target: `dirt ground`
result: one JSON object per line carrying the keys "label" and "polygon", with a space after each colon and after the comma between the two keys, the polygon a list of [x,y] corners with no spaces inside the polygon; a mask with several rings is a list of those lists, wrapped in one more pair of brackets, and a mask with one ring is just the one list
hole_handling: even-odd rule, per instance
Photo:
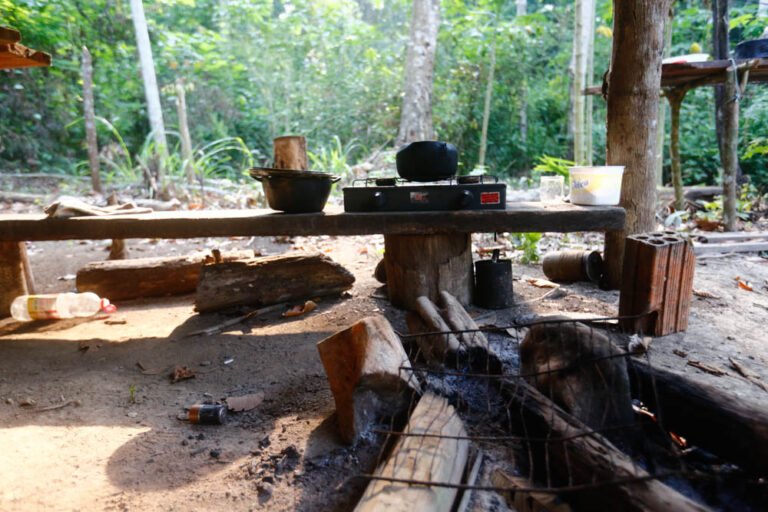
{"label": "dirt ground", "polygon": [[[39,510],[351,510],[365,484],[352,476],[372,469],[379,447],[369,438],[350,448],[338,441],[333,421],[334,403],[314,344],[369,314],[383,314],[404,332],[403,312],[390,307],[372,274],[383,247],[382,236],[341,238],[152,240],[128,241],[132,257],[190,253],[196,250],[257,248],[264,254],[276,254],[295,249],[321,250],[353,272],[357,280],[348,297],[320,300],[318,309],[305,316],[285,320],[275,313],[252,319],[214,336],[187,336],[192,331],[226,321],[224,314],[196,315],[191,296],[120,303],[117,311],[108,318],[22,324],[6,319],[0,325],[0,510],[28,511]],[[768,352],[763,329],[768,319],[768,261],[755,255],[700,259],[696,269],[695,290],[712,295],[694,297],[688,332],[653,340],[651,355],[655,364],[716,385],[741,400],[750,400],[768,407],[768,394],[729,368],[731,357],[768,382]],[[548,290],[531,286],[525,278],[543,276],[539,265],[514,265],[516,307],[492,313],[474,308],[484,322],[501,325],[523,315],[571,312],[605,317],[617,314],[618,292],[604,292],[590,284],[565,285],[560,292],[538,301]],[[106,258],[108,241],[32,243],[28,247],[39,293],[74,289],[73,275],[84,263]],[[177,418],[191,404],[263,391],[265,401],[252,411],[233,414],[225,426],[195,426]],[[172,384],[167,374],[174,365],[184,365],[197,372],[196,378]],[[472,505],[474,510],[507,510],[502,498],[486,496]],[[685,364],[692,359],[723,369],[727,375],[716,377]],[[735,278],[752,283],[753,292],[739,288]],[[554,235],[548,239],[555,246],[560,238]],[[475,236],[478,245],[489,239]],[[70,403],[54,410],[45,408]]]}

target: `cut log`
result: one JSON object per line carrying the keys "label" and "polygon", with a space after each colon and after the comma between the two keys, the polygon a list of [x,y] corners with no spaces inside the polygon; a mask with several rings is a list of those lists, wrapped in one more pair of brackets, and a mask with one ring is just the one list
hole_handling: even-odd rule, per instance
{"label": "cut log", "polygon": [[15,242],[0,242],[0,318],[6,317],[10,315],[10,306],[12,302],[17,296],[24,295],[29,293],[26,280],[24,261],[26,256],[25,247],[23,243]]}
{"label": "cut log", "polygon": [[51,65],[51,56],[46,53],[28,48],[18,43],[10,43],[8,44],[0,44],[0,69],[14,69],[32,67],[42,67]]}
{"label": "cut log", "polygon": [[204,266],[201,272],[194,306],[198,312],[204,313],[241,305],[262,306],[322,296],[337,295],[351,288],[355,279],[351,273],[325,255],[321,254],[296,253],[285,255],[241,260]]}
{"label": "cut log", "polygon": [[[631,458],[622,452],[600,434],[576,435],[592,430],[587,426],[561,409],[541,393],[520,379],[513,381],[504,380],[500,389],[520,412],[525,431],[550,438],[546,447],[531,445],[532,450],[546,450],[546,457],[542,456],[534,466],[534,473],[540,473],[539,477],[546,477],[552,486],[585,485],[629,479],[639,479],[634,482],[621,485],[604,485],[589,489],[571,492],[563,496],[578,510],[660,511],[664,510],[685,511],[703,511],[708,510],[658,480],[641,480],[649,477],[648,473],[634,463]],[[567,441],[560,442],[555,440],[568,437]]]}
{"label": "cut log", "polygon": [[422,296],[416,299],[415,309],[425,324],[428,332],[440,332],[446,334],[439,334],[427,336],[421,336],[417,339],[423,356],[429,361],[434,363],[441,364],[445,362],[450,352],[456,354],[460,349],[460,344],[456,336],[448,331],[452,330],[442,317],[434,303],[428,297]]}
{"label": "cut log", "polygon": [[16,43],[21,41],[21,36],[20,32],[14,29],[8,27],[4,27],[0,26],[0,44],[7,44]]}
{"label": "cut log", "polygon": [[338,425],[341,436],[347,443],[354,443],[381,415],[392,416],[407,413],[415,393],[420,393],[420,387],[410,368],[410,362],[400,341],[387,320],[382,316],[370,316],[356,323],[349,328],[319,342],[317,346],[334,397]]}
{"label": "cut log", "polygon": [[427,295],[433,302],[438,300],[440,291],[444,290],[456,297],[461,304],[466,305],[471,304],[473,281],[471,243],[471,235],[466,233],[419,235],[385,235],[385,262],[389,300],[397,307],[414,310],[416,298]]}
{"label": "cut log", "polygon": [[[102,297],[109,298],[112,302],[147,297],[159,297],[192,293],[196,290],[201,269],[207,256],[203,254],[175,257],[149,258],[105,261],[91,263],[77,271],[76,284],[78,291],[91,291]],[[253,258],[253,251],[232,251],[221,255],[225,261]]]}
{"label": "cut log", "polygon": [[765,406],[742,399],[705,384],[657,367],[652,367],[634,360],[629,373],[635,396],[657,412],[664,428],[685,437],[692,445],[699,446],[750,471],[760,475],[768,473],[768,410]]}
{"label": "cut log", "polygon": [[274,168],[281,169],[308,170],[308,165],[306,139],[301,136],[284,136],[273,139],[274,161]]}
{"label": "cut log", "polygon": [[[460,484],[468,456],[469,442],[462,422],[451,405],[443,398],[427,392],[414,410],[402,437],[396,443],[393,453],[375,472],[376,479],[371,481],[356,508],[355,512],[441,512],[451,510],[457,495],[457,488],[449,486]],[[433,486],[392,480],[410,480],[439,483],[444,486]]]}
{"label": "cut log", "polygon": [[500,360],[490,347],[486,336],[479,328],[473,319],[455,297],[445,291],[441,291],[439,304],[442,309],[442,315],[448,325],[455,331],[465,331],[456,333],[463,349],[468,352],[470,366],[486,373],[501,373],[502,365]]}

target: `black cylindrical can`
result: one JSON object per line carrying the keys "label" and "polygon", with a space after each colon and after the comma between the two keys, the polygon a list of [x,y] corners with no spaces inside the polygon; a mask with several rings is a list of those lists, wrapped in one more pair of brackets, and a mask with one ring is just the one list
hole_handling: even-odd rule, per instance
{"label": "black cylindrical can", "polygon": [[498,259],[498,250],[494,250],[493,259],[477,261],[475,265],[475,284],[474,303],[479,306],[490,309],[501,309],[510,307],[514,304],[512,278],[512,268],[511,261],[507,259],[503,260]]}
{"label": "black cylindrical can", "polygon": [[227,408],[225,405],[217,404],[195,404],[188,409],[188,422],[195,424],[222,424],[226,423],[227,417]]}

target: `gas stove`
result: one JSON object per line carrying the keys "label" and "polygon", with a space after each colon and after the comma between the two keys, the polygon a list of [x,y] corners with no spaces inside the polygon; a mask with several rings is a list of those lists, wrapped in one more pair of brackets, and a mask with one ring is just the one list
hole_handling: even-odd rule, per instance
{"label": "gas stove", "polygon": [[423,183],[404,180],[397,178],[369,178],[355,181],[352,185],[343,189],[345,212],[370,212],[488,210],[505,209],[506,195],[506,185],[498,182],[497,178],[489,176],[462,176],[443,181]]}

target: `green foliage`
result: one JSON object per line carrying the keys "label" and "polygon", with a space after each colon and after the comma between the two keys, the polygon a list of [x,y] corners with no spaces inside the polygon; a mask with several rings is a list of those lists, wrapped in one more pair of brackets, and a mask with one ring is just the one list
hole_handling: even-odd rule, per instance
{"label": "green foliage", "polygon": [[312,163],[315,170],[326,172],[343,177],[349,177],[351,170],[349,162],[351,154],[357,149],[358,145],[354,140],[344,145],[338,136],[333,136],[333,144],[329,147],[324,146],[317,152],[308,151],[308,155]]}
{"label": "green foliage", "polygon": [[565,159],[554,157],[547,155],[543,155],[538,158],[538,164],[533,168],[533,172],[537,174],[551,173],[552,174],[563,176],[565,180],[565,183],[568,183],[570,178],[569,167],[575,166],[575,162]]}
{"label": "green foliage", "polygon": [[538,249],[538,243],[542,237],[542,233],[520,233],[512,235],[512,240],[518,250],[523,251],[519,262],[526,264],[535,263],[539,261],[540,257]]}

